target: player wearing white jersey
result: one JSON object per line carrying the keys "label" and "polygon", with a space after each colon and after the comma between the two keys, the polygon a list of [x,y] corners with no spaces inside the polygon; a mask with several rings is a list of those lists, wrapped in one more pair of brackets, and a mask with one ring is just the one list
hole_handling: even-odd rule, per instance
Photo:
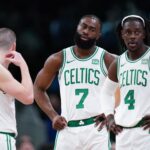
{"label": "player wearing white jersey", "polygon": [[[35,81],[34,85],[35,99],[40,108],[45,112],[52,121],[53,128],[59,131],[57,135],[55,146],[55,150],[108,150],[109,146],[109,137],[106,128],[103,128],[100,133],[94,126],[95,117],[102,113],[100,105],[100,98],[99,94],[101,90],[101,87],[105,79],[107,74],[107,70],[115,57],[111,54],[101,48],[96,46],[96,42],[100,36],[101,28],[101,22],[96,16],[92,15],[87,15],[82,17],[77,27],[77,31],[75,35],[75,45],[67,48],[61,51],[50,56],[46,61],[44,66],[38,74]],[[58,78],[59,80],[61,100],[61,116],[54,110],[50,102],[50,100],[46,92],[47,89],[50,85],[57,73],[59,72]]]}
{"label": "player wearing white jersey", "polygon": [[[113,62],[108,71],[108,76],[104,83],[104,85],[101,91],[101,98],[106,100],[101,101],[101,105],[106,116],[107,116],[108,126],[109,130],[114,132],[116,135],[116,150],[149,150],[150,146],[150,91],[149,93],[150,85],[150,46],[149,48],[150,42],[150,26],[149,22],[145,20],[141,17],[136,15],[130,15],[123,18],[123,19],[119,24],[117,29],[119,37],[120,37],[123,48],[128,50],[122,54],[118,59]],[[114,106],[111,96],[118,85],[119,84],[120,90],[120,102],[119,106],[115,110],[115,115],[114,112]]]}
{"label": "player wearing white jersey", "polygon": [[62,109],[62,116],[64,116],[68,121],[71,120],[79,120],[85,118],[89,118],[89,116],[96,116],[102,113],[100,108],[98,104],[100,103],[99,96],[100,90],[105,78],[106,78],[106,70],[103,58],[104,56],[105,51],[101,48],[97,47],[95,47],[95,51],[90,57],[84,58],[83,59],[79,58],[74,54],[73,47],[69,47],[69,48],[63,50],[64,56],[64,60],[62,68],[60,69],[59,80],[62,104],[61,103]]}
{"label": "player wearing white jersey", "polygon": [[[126,52],[121,55],[118,60],[118,76],[120,88],[121,89],[120,91],[121,99],[124,99],[124,101],[120,101],[120,106],[116,108],[116,110],[115,119],[117,124],[126,127],[131,127],[137,124],[145,115],[150,114],[150,104],[148,100],[147,101],[145,100],[149,97],[150,81],[150,49],[148,49],[141,57],[136,60],[133,60],[129,59]],[[121,117],[123,116],[128,116],[126,117]]]}
{"label": "player wearing white jersey", "polygon": [[[16,150],[15,142],[15,138],[17,135],[16,123],[15,110],[15,99],[19,100],[21,103],[26,104],[31,104],[33,101],[33,86],[32,82],[27,65],[21,54],[15,51],[16,49],[16,38],[15,34],[11,29],[5,28],[0,28],[0,149],[3,150]],[[20,68],[21,72],[21,77],[22,79],[21,83],[16,80],[7,69],[10,63],[12,63]]]}

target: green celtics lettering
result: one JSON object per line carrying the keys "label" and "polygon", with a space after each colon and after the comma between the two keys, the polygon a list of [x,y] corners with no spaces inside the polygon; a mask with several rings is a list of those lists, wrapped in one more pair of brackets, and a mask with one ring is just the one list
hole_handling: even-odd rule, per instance
{"label": "green celtics lettering", "polygon": [[147,86],[147,82],[148,72],[144,70],[139,69],[135,70],[137,69],[129,69],[131,70],[127,70],[121,73],[120,76],[121,87],[132,85]]}
{"label": "green celtics lettering", "polygon": [[100,80],[99,76],[100,78],[100,72],[99,70],[95,70],[91,68],[72,68],[74,69],[66,70],[64,72],[64,77],[65,85],[67,86],[71,84],[76,84],[85,83],[90,84],[99,85]]}

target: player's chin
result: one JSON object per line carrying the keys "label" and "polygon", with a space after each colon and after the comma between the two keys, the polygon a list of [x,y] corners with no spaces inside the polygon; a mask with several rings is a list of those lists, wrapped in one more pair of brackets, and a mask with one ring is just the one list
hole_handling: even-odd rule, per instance
{"label": "player's chin", "polygon": [[137,51],[137,48],[130,48],[132,47],[128,48],[129,51],[133,53]]}

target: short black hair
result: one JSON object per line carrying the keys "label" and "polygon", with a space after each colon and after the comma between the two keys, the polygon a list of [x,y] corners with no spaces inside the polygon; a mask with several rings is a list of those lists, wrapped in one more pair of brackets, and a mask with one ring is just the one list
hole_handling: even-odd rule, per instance
{"label": "short black hair", "polygon": [[99,17],[93,14],[87,14],[83,16],[82,16],[79,22],[83,19],[85,18],[89,18],[94,19],[98,21],[100,25],[100,31],[102,28],[102,22]]}

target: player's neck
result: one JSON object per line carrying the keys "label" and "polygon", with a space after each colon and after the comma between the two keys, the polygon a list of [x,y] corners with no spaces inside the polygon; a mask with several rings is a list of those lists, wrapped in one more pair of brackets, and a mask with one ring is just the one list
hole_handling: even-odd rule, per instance
{"label": "player's neck", "polygon": [[95,44],[92,48],[88,49],[82,49],[76,46],[73,47],[73,50],[75,54],[78,58],[84,58],[88,57],[94,53],[96,49],[96,48]]}
{"label": "player's neck", "polygon": [[135,60],[139,58],[144,55],[144,53],[150,48],[146,45],[142,46],[141,48],[138,48],[140,49],[135,52],[132,52],[128,53],[130,59]]}

